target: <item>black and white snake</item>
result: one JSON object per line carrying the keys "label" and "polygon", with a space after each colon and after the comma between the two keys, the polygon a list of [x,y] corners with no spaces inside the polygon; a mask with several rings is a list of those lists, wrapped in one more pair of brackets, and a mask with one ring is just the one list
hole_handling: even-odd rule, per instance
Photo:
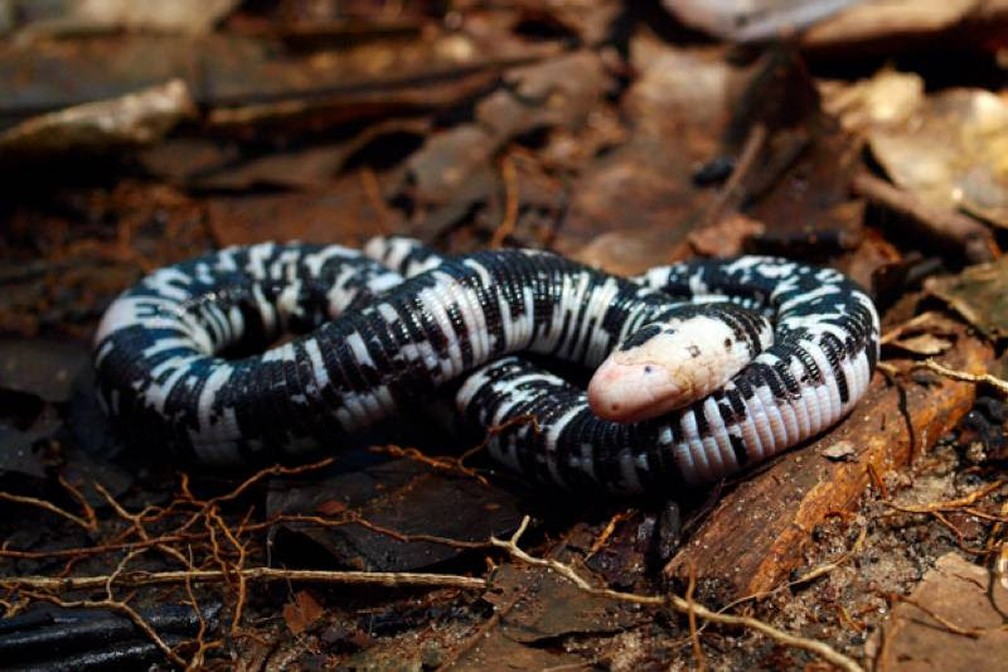
{"label": "black and white snake", "polygon": [[[271,243],[227,249],[156,271],[111,304],[96,334],[95,361],[102,404],[134,442],[173,446],[208,462],[238,462],[273,448],[295,452],[330,442],[388,416],[469,372],[456,397],[462,415],[485,429],[530,414],[536,421],[496,435],[489,448],[493,458],[537,480],[631,492],[713,480],[775,454],[824,430],[848,413],[867,388],[878,355],[879,319],[869,297],[838,272],[765,257],[699,261],[654,269],[633,280],[610,276],[549,253],[526,250],[494,251],[444,259],[404,239],[380,239],[368,246],[372,259],[344,247]],[[519,359],[504,355],[528,351],[598,369],[587,393]],[[288,331],[306,335],[261,352]]]}

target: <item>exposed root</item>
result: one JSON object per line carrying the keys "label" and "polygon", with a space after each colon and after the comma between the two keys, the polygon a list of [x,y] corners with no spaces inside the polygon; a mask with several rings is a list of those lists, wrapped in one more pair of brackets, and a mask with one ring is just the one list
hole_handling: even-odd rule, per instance
{"label": "exposed root", "polygon": [[695,602],[673,594],[662,596],[642,595],[595,587],[577,573],[571,566],[556,560],[539,558],[529,555],[517,545],[528,526],[530,519],[526,516],[513,536],[508,541],[491,537],[491,543],[507,552],[516,559],[530,565],[542,567],[564,577],[586,593],[622,602],[657,607],[667,607],[685,615],[724,625],[738,626],[762,633],[780,644],[807,651],[847,672],[864,672],[862,666],[854,660],[842,654],[823,642],[793,635],[754,618],[718,613]]}

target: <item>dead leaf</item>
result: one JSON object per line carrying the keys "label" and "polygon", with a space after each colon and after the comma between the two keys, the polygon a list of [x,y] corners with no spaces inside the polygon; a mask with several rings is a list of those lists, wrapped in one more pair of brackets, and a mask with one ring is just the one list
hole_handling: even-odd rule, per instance
{"label": "dead leaf", "polygon": [[[896,604],[884,629],[879,631],[870,646],[881,654],[878,660],[881,668],[921,671],[962,670],[985,672],[1003,669],[1004,653],[1008,648],[1008,635],[1003,626],[1003,615],[1008,607],[1008,590],[992,577],[988,569],[969,562],[954,553],[949,553],[939,559],[934,568],[928,572],[907,601]],[[882,637],[886,645],[879,645]]]}
{"label": "dead leaf", "polygon": [[924,356],[933,356],[943,353],[953,346],[954,342],[953,336],[954,332],[949,327],[948,319],[935,311],[927,311],[888,331],[884,334],[881,340],[882,345],[896,347],[909,353]]}
{"label": "dead leaf", "polygon": [[967,267],[959,276],[935,278],[929,278],[924,287],[928,292],[944,301],[970,323],[988,337],[995,339],[1008,337],[1008,257],[1002,257],[999,261]]}
{"label": "dead leaf", "polygon": [[453,203],[466,198],[473,200],[485,197],[496,185],[492,158],[501,146],[502,138],[475,124],[463,124],[452,129],[431,135],[420,150],[407,160],[408,170],[414,182],[413,195],[420,203],[435,205]]}
{"label": "dead leaf", "polygon": [[925,99],[915,114],[908,116],[906,124],[873,128],[867,132],[872,153],[897,185],[913,192],[927,205],[953,210],[962,209],[975,214],[1001,227],[1008,227],[1008,163],[1004,158],[1008,153],[1008,102],[987,90],[959,89],[944,92]]}
{"label": "dead leaf", "polygon": [[924,82],[922,77],[913,73],[905,73],[885,68],[871,78],[852,83],[837,81],[825,81],[817,84],[822,97],[824,111],[837,118],[845,129],[851,132],[859,132],[867,129],[902,124],[912,116],[924,101]]}
{"label": "dead leaf", "polygon": [[78,105],[58,112],[34,117],[0,134],[0,150],[8,161],[11,157],[25,157],[40,158],[64,155],[69,152],[105,153],[111,150],[153,144],[180,122],[196,117],[196,108],[188,87],[182,79],[174,79],[162,85],[152,87],[112,99]]}
{"label": "dead leaf", "polygon": [[338,499],[329,499],[320,503],[315,507],[317,512],[322,515],[329,516],[342,513],[347,511],[348,507],[346,503]]}
{"label": "dead leaf", "polygon": [[325,189],[306,193],[259,193],[214,196],[206,201],[209,226],[221,244],[248,244],[265,240],[286,240],[297,239],[309,242],[356,245],[366,238],[389,231],[398,222],[384,219],[388,213],[385,209],[377,210],[379,204],[369,196],[358,174],[336,178]]}
{"label": "dead leaf", "polygon": [[303,590],[294,594],[294,601],[286,603],[283,608],[283,617],[288,628],[294,636],[304,632],[324,614],[324,608],[309,591]]}
{"label": "dead leaf", "polygon": [[341,462],[364,461],[351,471],[338,467],[326,472],[318,472],[310,482],[278,479],[270,490],[266,507],[269,515],[320,515],[320,508],[332,506],[335,492],[366,525],[319,526],[300,522],[286,522],[274,527],[274,557],[295,558],[309,544],[315,549],[313,555],[326,554],[340,566],[379,571],[412,571],[445,562],[467,551],[466,547],[422,539],[409,539],[410,535],[428,535],[462,541],[482,541],[492,535],[502,535],[512,529],[518,519],[516,495],[500,487],[486,486],[469,477],[450,475],[409,459],[379,461],[373,456],[344,451]]}
{"label": "dead leaf", "polygon": [[767,228],[762,222],[739,213],[735,213],[719,219],[713,225],[695,230],[688,235],[688,240],[694,251],[699,255],[717,257],[727,257],[741,254],[745,243],[749,238],[763,234]]}
{"label": "dead leaf", "polygon": [[[862,0],[806,30],[799,38],[803,47],[833,47],[850,49],[852,44],[857,44],[862,50],[867,44],[880,43],[887,47],[886,53],[890,55],[901,37],[916,44],[925,36],[960,28],[973,39],[972,27],[993,21],[1006,10],[1004,4],[999,2],[978,2],[974,0],[943,0],[939,2],[922,2],[918,0]],[[971,19],[977,23],[970,25]],[[819,3],[803,3],[813,5]]]}
{"label": "dead leaf", "polygon": [[476,117],[483,124],[493,130],[498,137],[505,138],[528,133],[543,127],[559,127],[576,128],[582,126],[615,85],[613,79],[606,71],[601,58],[595,52],[584,50],[528,66],[515,68],[505,73],[504,80],[506,86],[495,91],[476,105]]}
{"label": "dead leaf", "polygon": [[931,334],[921,334],[917,335],[892,341],[892,344],[910,353],[923,356],[935,356],[944,352],[953,346],[952,342],[935,336]]}
{"label": "dead leaf", "polygon": [[82,341],[68,342],[64,340],[44,339],[21,340],[2,338],[0,342],[0,390],[23,392],[36,395],[44,401],[60,403],[68,401],[72,397],[74,380],[90,365],[90,355],[87,343]]}

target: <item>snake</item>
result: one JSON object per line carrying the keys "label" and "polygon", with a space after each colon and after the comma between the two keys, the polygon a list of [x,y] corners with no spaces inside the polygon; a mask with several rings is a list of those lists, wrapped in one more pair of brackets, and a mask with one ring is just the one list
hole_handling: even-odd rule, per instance
{"label": "snake", "polygon": [[[826,430],[850,412],[866,391],[878,357],[879,319],[871,298],[842,273],[778,258],[757,256],[698,260],[658,267],[632,278],[611,275],[543,250],[509,249],[443,257],[406,238],[373,240],[363,251],[336,245],[267,243],[229,247],[154,271],[111,303],[95,334],[94,361],[98,399],[128,443],[168,448],[206,463],[232,464],[334,446],[461,381],[455,397],[460,417],[485,430],[532,417],[492,436],[488,446],[492,458],[536,482],[628,494],[710,482],[767,459]],[[574,364],[595,371],[586,391],[531,362],[526,355]]]}

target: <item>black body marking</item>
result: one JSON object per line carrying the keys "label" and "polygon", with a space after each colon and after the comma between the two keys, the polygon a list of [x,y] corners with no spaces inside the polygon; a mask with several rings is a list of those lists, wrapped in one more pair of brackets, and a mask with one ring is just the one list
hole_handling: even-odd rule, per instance
{"label": "black body marking", "polygon": [[[878,318],[869,298],[840,274],[771,258],[698,261],[653,270],[634,280],[609,276],[547,253],[503,250],[445,259],[412,243],[393,238],[377,245],[379,264],[354,251],[332,246],[266,244],[225,250],[158,271],[116,300],[100,326],[95,352],[99,395],[105,407],[137,443],[157,441],[209,462],[234,462],[272,450],[299,452],[374,423],[468,373],[456,399],[462,418],[485,429],[524,415],[535,416],[539,430],[521,424],[495,435],[488,445],[494,458],[538,480],[624,492],[716,479],[802,441],[839,420],[865,391],[878,356]],[[507,353],[531,352],[592,367],[622,343],[639,344],[666,328],[656,323],[678,315],[709,317],[731,327],[725,350],[742,342],[756,358],[719,391],[655,420],[623,425],[598,419],[587,407],[584,391]],[[757,322],[738,305],[774,318],[775,344],[758,354]],[[261,351],[288,330],[307,334],[259,354],[224,361],[217,353]]]}

